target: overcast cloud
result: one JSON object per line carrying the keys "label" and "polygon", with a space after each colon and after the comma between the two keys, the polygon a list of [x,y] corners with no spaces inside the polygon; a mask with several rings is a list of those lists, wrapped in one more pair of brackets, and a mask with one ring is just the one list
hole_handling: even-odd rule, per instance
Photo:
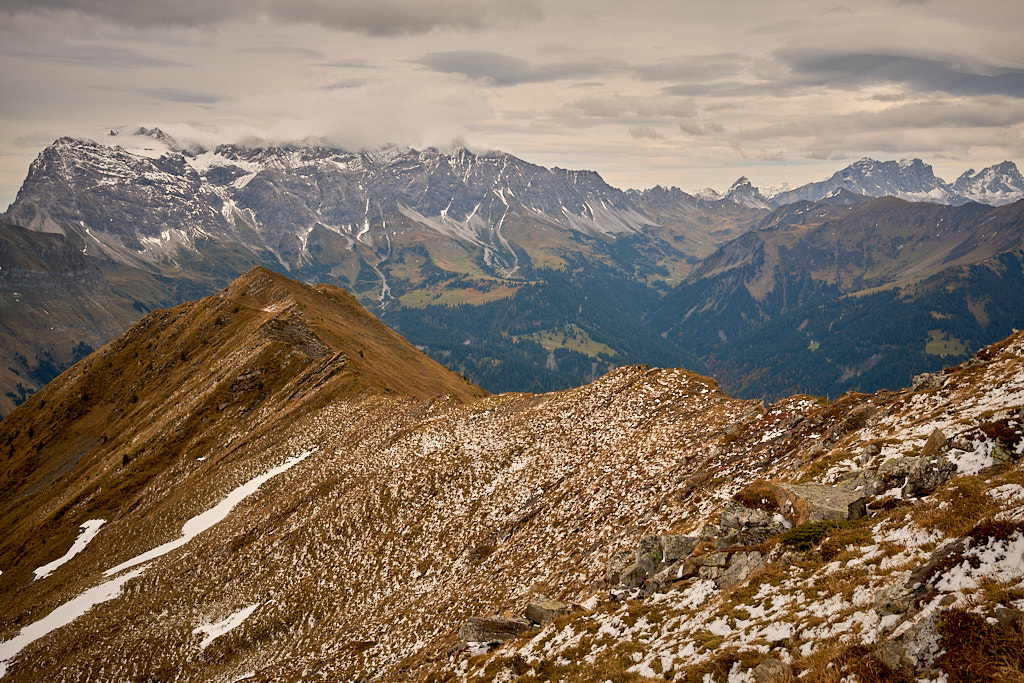
{"label": "overcast cloud", "polygon": [[107,130],[156,125],[194,145],[258,139],[280,142],[316,139],[355,149],[389,144],[450,146],[455,140],[477,149],[502,149],[542,165],[595,170],[619,188],[676,185],[691,191],[708,185],[722,190],[743,174],[760,186],[821,180],[855,159],[922,157],[945,179],[1006,159],[1024,163],[1024,4],[1002,0],[954,1],[864,0],[854,3],[778,0],[767,10],[763,2],[694,0],[560,0],[181,0],[173,3],[136,0],[6,0],[0,10],[0,208],[12,201],[32,159],[54,138],[69,134],[109,141]]}

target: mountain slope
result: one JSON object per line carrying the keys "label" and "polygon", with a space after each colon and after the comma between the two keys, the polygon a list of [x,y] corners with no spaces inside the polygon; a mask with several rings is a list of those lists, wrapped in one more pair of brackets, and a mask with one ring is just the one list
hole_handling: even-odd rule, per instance
{"label": "mountain slope", "polygon": [[[252,436],[282,428],[294,413],[339,396],[369,393],[421,397],[448,396],[450,400],[471,400],[486,393],[430,360],[373,317],[344,291],[328,285],[313,289],[262,269],[253,269],[216,296],[175,308],[151,313],[120,338],[81,361],[4,420],[5,444],[3,514],[6,538],[0,549],[5,567],[0,582],[5,591],[23,576],[10,569],[11,557],[34,557],[39,530],[83,502],[96,514],[111,514],[143,503],[145,489],[201,454],[216,461],[226,456],[239,433]],[[45,495],[46,504],[31,496],[59,485],[64,494],[59,503]]]}
{"label": "mountain slope", "polygon": [[[711,380],[680,370],[624,367],[587,386],[547,395],[506,394],[463,402],[426,394],[459,389],[467,400],[479,393],[396,341],[333,289],[314,290],[257,269],[208,300],[152,315],[122,338],[84,360],[0,423],[0,447],[7,451],[2,502],[0,657],[8,680],[154,679],[169,680],[392,680],[541,679],[544,670],[580,680],[698,675],[725,643],[736,657],[711,679],[722,681],[771,656],[815,677],[828,675],[832,642],[867,648],[892,640],[934,611],[973,603],[985,616],[1017,604],[1022,575],[987,562],[978,565],[1004,592],[943,587],[931,607],[913,595],[892,608],[878,596],[926,561],[936,544],[977,537],[979,547],[1024,541],[1014,524],[998,532],[975,525],[1024,515],[1019,412],[1024,404],[1024,339],[1019,334],[964,365],[927,379],[926,390],[850,396],[828,405],[799,395],[771,405],[728,398]],[[817,543],[799,552],[779,541],[747,546],[750,523],[718,524],[731,498],[758,480],[819,482],[833,492],[849,477],[848,497],[866,482],[884,483],[884,465],[927,449],[938,477],[928,491],[908,488],[891,506],[880,494],[871,517],[841,527],[850,532],[835,549],[861,559],[858,572],[833,576]],[[632,556],[650,534],[704,537],[696,556],[709,568],[756,552],[763,570],[730,586],[712,570],[643,592],[617,586],[619,555]],[[585,608],[497,648],[460,641],[460,628],[470,617],[520,613],[538,592]],[[91,589],[92,609],[43,635],[48,613]],[[406,386],[421,397],[400,394],[391,382],[397,372],[428,378]],[[135,401],[116,402],[133,384],[133,362],[145,373]],[[41,570],[65,555],[77,535],[84,548],[49,574]],[[342,362],[331,339],[366,351]],[[89,451],[58,434],[96,436]],[[790,625],[784,638],[762,628],[767,621]],[[929,515],[947,520],[933,528],[920,528]],[[946,567],[927,581],[956,573]],[[937,447],[936,428],[949,438]]]}
{"label": "mountain slope", "polygon": [[651,324],[679,343],[684,340],[722,384],[740,395],[774,397],[802,391],[835,395],[851,389],[895,388],[908,382],[912,375],[967,356],[970,349],[1007,335],[1024,321],[1019,299],[1005,294],[1020,291],[1024,280],[1024,203],[992,208],[973,203],[957,207],[915,204],[893,198],[859,201],[848,199],[840,202],[800,203],[783,207],[764,220],[762,229],[744,234],[701,263],[651,317]]}
{"label": "mountain slope", "polygon": [[175,298],[194,293],[185,283],[170,283],[150,274],[82,253],[78,247],[61,235],[34,231],[7,224],[0,224],[0,382],[0,416],[8,414],[12,408],[52,379],[69,365],[121,333],[151,307],[173,304]]}

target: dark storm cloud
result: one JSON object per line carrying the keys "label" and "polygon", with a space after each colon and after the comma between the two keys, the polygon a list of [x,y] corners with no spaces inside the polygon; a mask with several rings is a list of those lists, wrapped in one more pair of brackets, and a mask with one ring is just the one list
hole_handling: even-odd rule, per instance
{"label": "dark storm cloud", "polygon": [[539,19],[540,11],[532,0],[419,0],[415,2],[392,0],[178,0],[172,2],[147,2],[139,0],[7,0],[0,9],[0,15],[76,12],[116,24],[140,27],[167,27],[176,26],[199,27],[233,21],[245,21],[264,18],[283,23],[311,23],[336,29],[381,36],[423,33],[440,28],[475,29],[514,21]]}
{"label": "dark storm cloud", "polygon": [[566,62],[537,65],[523,59],[495,52],[468,50],[429,53],[415,62],[437,72],[461,74],[473,79],[482,80],[500,86],[509,86],[527,83],[546,82],[564,79],[579,78],[588,78],[607,70],[611,66],[604,62]]}
{"label": "dark storm cloud", "polygon": [[1024,69],[992,66],[981,69],[969,69],[962,65],[937,59],[895,54],[798,50],[778,51],[777,58],[789,67],[796,81],[803,85],[811,85],[847,88],[884,83],[901,84],[919,91],[932,92],[938,91],[960,96],[1006,95],[1019,98],[1024,97]]}

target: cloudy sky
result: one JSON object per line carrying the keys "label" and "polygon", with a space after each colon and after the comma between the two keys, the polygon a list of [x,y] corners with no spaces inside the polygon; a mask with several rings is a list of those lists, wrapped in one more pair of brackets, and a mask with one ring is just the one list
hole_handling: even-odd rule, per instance
{"label": "cloudy sky", "polygon": [[815,181],[866,155],[879,159],[924,158],[949,182],[965,170],[1009,159],[1024,165],[1024,4],[1018,0],[824,0],[633,0],[134,0],[3,0],[0,14],[0,209],[12,201],[32,159],[55,138],[67,134],[104,140],[107,130],[157,125],[180,139],[206,145],[228,141],[325,139],[342,147],[361,148],[393,143],[417,147],[461,142],[473,149],[501,149],[542,165],[596,170],[618,188],[675,185],[690,191],[709,186],[723,191],[741,174],[760,186]]}

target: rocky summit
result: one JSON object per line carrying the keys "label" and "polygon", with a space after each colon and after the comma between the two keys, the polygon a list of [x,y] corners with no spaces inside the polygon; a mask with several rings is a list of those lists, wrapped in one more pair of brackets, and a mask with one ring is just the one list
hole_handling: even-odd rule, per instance
{"label": "rocky summit", "polygon": [[422,355],[336,287],[302,285],[257,268],[207,299],[150,314],[122,336],[85,358],[0,421],[0,673],[9,681],[515,681],[740,681],[1019,680],[1024,673],[1024,429],[1024,332],[981,350],[963,364],[918,378],[907,390],[824,399],[797,395],[771,404],[725,396],[714,381],[685,370],[624,366],[583,387],[554,393],[489,395]]}

